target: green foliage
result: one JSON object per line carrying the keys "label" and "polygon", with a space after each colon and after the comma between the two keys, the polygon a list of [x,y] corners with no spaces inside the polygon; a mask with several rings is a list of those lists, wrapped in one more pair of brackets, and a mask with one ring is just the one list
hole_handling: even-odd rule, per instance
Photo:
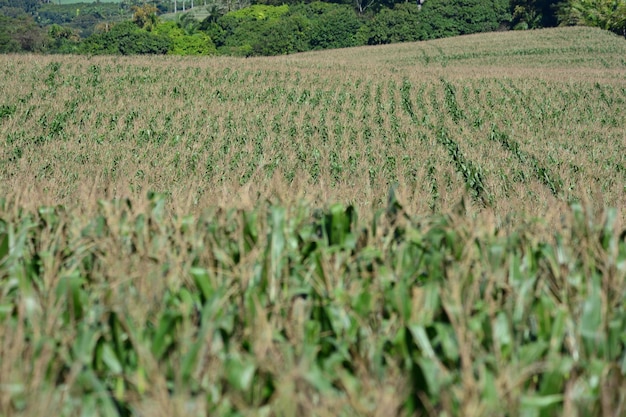
{"label": "green foliage", "polygon": [[[387,208],[361,224],[353,207],[336,204],[317,210],[269,205],[250,211],[231,210],[176,217],[167,213],[166,195],[151,192],[144,210],[136,210],[130,200],[99,201],[99,211],[91,218],[79,219],[62,207],[41,207],[34,213],[1,208],[0,215],[0,322],[12,342],[40,348],[22,349],[5,364],[4,387],[33,384],[64,393],[61,409],[114,416],[131,414],[140,404],[157,400],[150,395],[181,395],[206,401],[206,413],[223,415],[261,407],[271,414],[306,404],[312,410],[341,405],[332,415],[349,415],[388,400],[401,416],[436,409],[448,415],[465,415],[478,406],[485,415],[558,415],[565,405],[583,415],[602,408],[604,416],[619,410],[626,379],[626,323],[624,270],[626,244],[615,227],[616,211],[609,210],[597,221],[577,205],[571,207],[569,220],[549,236],[535,235],[533,222],[506,233],[491,232],[472,222],[439,215],[417,220],[406,213],[392,190]],[[39,392],[14,389],[5,391],[2,406],[37,399]],[[136,277],[119,276],[119,265],[126,260],[146,268]],[[169,272],[179,261],[182,269]]]}
{"label": "green foliage", "polygon": [[36,11],[40,4],[39,0],[0,0],[0,14],[7,9],[15,9],[19,10],[19,13],[33,13]]}
{"label": "green foliage", "polygon": [[80,50],[82,53],[93,54],[119,54],[124,55],[147,54],[166,54],[170,49],[172,44],[172,40],[166,36],[154,33],[148,32],[139,28],[132,22],[125,22],[114,25],[109,32],[95,33],[81,43]]}
{"label": "green foliage", "polygon": [[421,32],[426,35],[425,39],[432,39],[467,34],[494,31],[502,26],[506,26],[511,19],[508,0],[455,0],[450,2],[445,0],[431,0],[424,3],[420,22]]}
{"label": "green foliage", "polygon": [[364,23],[351,6],[326,4],[319,2],[307,5],[308,8],[318,11],[317,16],[313,15],[311,20],[310,41],[310,45],[311,49],[325,49],[350,47],[360,45],[356,36],[359,30]]}
{"label": "green foliage", "polygon": [[560,0],[512,0],[509,8],[513,11],[511,25],[513,29],[520,30],[556,26],[557,22],[556,14]]}
{"label": "green foliage", "polygon": [[0,52],[4,53],[17,52],[21,50],[21,46],[19,42],[14,38],[14,34],[9,30],[13,25],[14,19],[12,19],[3,15],[0,15]]}
{"label": "green foliage", "polygon": [[58,2],[42,3],[37,11],[38,20],[43,24],[47,25],[52,24],[65,24],[72,23],[78,17],[87,15],[92,16],[97,19],[106,20],[114,20],[121,17],[131,17],[130,11],[120,4],[100,2],[101,3],[87,3],[65,4],[58,5]]}
{"label": "green foliage", "polygon": [[4,104],[0,106],[0,120],[5,119],[3,118],[8,118],[14,114],[16,110],[16,106],[14,105],[4,105]]}
{"label": "green foliage", "polygon": [[257,4],[227,13],[226,15],[238,21],[257,20],[271,20],[278,19],[289,12],[289,5],[273,6]]}
{"label": "green foliage", "polygon": [[35,22],[32,16],[22,13],[15,17],[7,17],[0,13],[0,53],[15,52],[19,52],[23,51],[30,52],[40,52],[45,49],[46,39],[46,34]]}
{"label": "green foliage", "polygon": [[[199,25],[190,12],[173,17],[188,36],[200,29],[211,39],[220,54],[245,56],[293,53],[307,50],[350,47],[366,44],[370,45],[423,40],[496,30],[513,26],[520,29],[554,25],[555,0],[489,0],[428,0],[420,7],[415,3],[386,1],[357,3],[357,9],[367,8],[368,12],[358,15],[353,4],[315,2],[306,4],[256,4],[222,14],[231,8],[214,2],[207,18]],[[50,3],[41,5],[37,13],[37,20],[43,24],[67,25],[79,35],[87,37],[96,32],[96,37],[79,50],[105,51],[109,53],[161,53],[162,49],[156,40],[145,35],[133,34],[141,45],[137,47],[126,45],[120,48],[99,40],[112,24],[131,16],[127,3],[81,3],[61,5]],[[585,23],[609,28],[621,34],[626,24],[624,0],[601,0],[603,9],[613,7],[612,18],[606,19],[595,15],[582,18],[579,6],[562,9],[562,20],[570,24]],[[172,54],[214,54],[213,46],[203,47],[208,38],[199,35],[189,38],[180,37],[179,32],[167,29],[176,44],[169,49]],[[159,25],[157,12],[167,10],[171,5],[157,4],[132,6],[132,19],[138,27],[151,31]],[[34,43],[42,44],[41,35],[37,39],[20,43],[0,31],[0,50],[42,50],[41,46],[33,47]],[[52,37],[51,52],[75,52],[77,47],[66,39]],[[583,8],[592,0],[586,0],[581,3]],[[36,34],[37,30],[31,27],[27,31]]]}
{"label": "green foliage", "polygon": [[579,25],[590,26],[612,31],[626,37],[626,0],[569,0],[563,4],[559,11],[559,17],[562,25]]}
{"label": "green foliage", "polygon": [[168,53],[174,55],[213,55],[217,53],[216,48],[211,39],[205,32],[198,32],[189,34],[175,22],[165,22],[158,25],[154,31],[155,34],[165,36],[171,40],[171,47]]}
{"label": "green foliage", "polygon": [[144,4],[140,6],[132,6],[131,10],[133,11],[133,22],[139,27],[148,31],[151,31],[159,22],[157,14],[158,9],[154,5]]}
{"label": "green foliage", "polygon": [[309,22],[303,15],[290,15],[279,20],[268,21],[261,30],[256,40],[252,45],[252,50],[255,55],[279,55],[305,51],[309,49]]}
{"label": "green foliage", "polygon": [[133,17],[131,11],[122,4],[108,3],[87,3],[65,4],[59,5],[58,2],[43,3],[37,11],[37,21],[42,25],[51,25],[55,24],[70,28],[82,37],[85,38],[93,33],[98,25],[107,22],[118,22],[124,19],[129,19]]}
{"label": "green foliage", "polygon": [[272,55],[299,52],[307,50],[355,46],[359,44],[356,35],[362,23],[351,7],[318,2],[310,4],[293,6],[291,10],[287,5],[279,6],[256,5],[226,14],[214,23],[205,21],[202,26],[216,44],[222,53],[238,55]]}
{"label": "green foliage", "polygon": [[480,32],[493,31],[510,22],[510,16],[508,12],[508,4],[506,0],[455,0],[451,2],[442,0],[428,0],[421,8],[413,3],[399,3],[394,5],[393,9],[383,8],[361,31],[359,37],[368,44],[383,44],[432,39]]}
{"label": "green foliage", "polygon": [[48,35],[51,41],[47,48],[50,52],[61,53],[73,53],[78,52],[80,39],[71,28],[53,24],[48,28]]}
{"label": "green foliage", "polygon": [[260,43],[260,37],[262,32],[268,27],[272,27],[276,22],[265,20],[261,21],[253,20],[244,21],[239,24],[233,21],[231,17],[225,16],[219,19],[217,24],[211,26],[207,32],[214,41],[220,53],[238,56],[247,56],[252,54],[252,45]]}
{"label": "green foliage", "polygon": [[424,16],[416,4],[410,3],[404,3],[402,4],[396,4],[393,9],[383,8],[361,31],[360,37],[364,39],[366,43],[371,45],[413,41],[425,39],[429,36],[424,30],[424,25],[420,23],[424,20]]}
{"label": "green foliage", "polygon": [[[213,40],[221,53],[244,56],[253,55],[256,48],[256,54],[265,49],[279,51],[296,47],[299,39],[303,36],[299,33],[287,34],[289,39],[285,40],[281,39],[271,33],[272,30],[280,30],[282,35],[286,35],[285,31],[275,24],[290,10],[287,5],[278,6],[254,5],[236,11],[230,12],[221,17],[214,23],[210,22],[208,17],[201,26],[206,28],[206,32]],[[280,41],[281,45],[262,45],[263,39],[268,40],[275,39]],[[299,28],[298,21],[288,23],[289,27],[297,32]]]}

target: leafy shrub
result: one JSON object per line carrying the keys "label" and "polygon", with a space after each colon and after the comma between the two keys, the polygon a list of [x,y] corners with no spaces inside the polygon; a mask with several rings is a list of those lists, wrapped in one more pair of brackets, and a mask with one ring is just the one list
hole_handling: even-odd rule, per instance
{"label": "leafy shrub", "polygon": [[58,5],[60,4],[50,3],[41,4],[36,14],[38,23],[42,25],[56,24],[61,25],[68,26],[76,31],[84,38],[90,36],[94,31],[96,26],[104,22],[110,22],[119,21],[125,18],[131,18],[131,12],[125,8],[123,4],[96,2],[98,3],[79,3]]}
{"label": "leafy shrub", "polygon": [[508,0],[429,0],[424,4],[420,21],[421,32],[427,35],[424,39],[430,39],[467,34],[494,31],[511,21]]}
{"label": "leafy shrub", "polygon": [[420,22],[423,17],[417,5],[412,3],[406,3],[402,4],[397,4],[393,9],[383,8],[361,32],[360,36],[364,39],[366,44],[386,44],[424,39],[427,35],[422,32],[422,27],[420,27]]}
{"label": "leafy shrub", "polygon": [[360,31],[359,36],[366,44],[383,44],[431,39],[496,30],[511,20],[508,10],[508,0],[427,0],[420,10],[418,4],[408,3],[396,4],[393,9],[384,8]]}
{"label": "leafy shrub", "polygon": [[166,22],[157,26],[155,33],[161,35],[168,37],[171,41],[171,46],[168,53],[174,55],[212,55],[217,53],[216,48],[210,37],[204,32],[199,32],[188,34],[174,22]]}
{"label": "leafy shrub", "polygon": [[261,36],[267,37],[267,28],[272,26],[282,16],[286,14],[289,10],[288,6],[277,6],[256,5],[230,12],[221,17],[214,23],[210,21],[210,17],[205,20],[200,26],[213,40],[221,54],[247,56],[252,54],[253,46],[259,44]]}
{"label": "leafy shrub", "polygon": [[148,32],[139,28],[131,22],[125,22],[114,25],[109,32],[96,33],[85,39],[81,46],[80,52],[91,54],[117,54],[126,55],[149,54],[166,54],[171,48],[172,42],[169,37],[155,33]]}
{"label": "leafy shrub", "polygon": [[312,23],[310,41],[311,49],[324,49],[349,47],[358,45],[356,34],[363,24],[352,7],[345,5],[331,5],[315,18],[317,19]]}
{"label": "leafy shrub", "polygon": [[17,17],[8,17],[0,14],[0,53],[27,51],[30,52],[39,52],[44,49],[46,38],[45,32],[36,24],[31,15],[22,14]]}
{"label": "leafy shrub", "polygon": [[70,53],[77,52],[80,40],[78,36],[71,28],[54,24],[48,28],[48,35],[51,41],[48,49],[52,52],[63,53]]}
{"label": "leafy shrub", "polygon": [[563,5],[559,11],[559,18],[562,24],[567,25],[579,25],[590,26],[612,31],[626,37],[626,0],[570,0]]}
{"label": "leafy shrub", "polygon": [[308,36],[310,22],[303,15],[291,15],[291,16],[270,22],[264,26],[253,46],[253,53],[256,55],[279,55],[305,51],[309,49],[308,45],[309,35]]}

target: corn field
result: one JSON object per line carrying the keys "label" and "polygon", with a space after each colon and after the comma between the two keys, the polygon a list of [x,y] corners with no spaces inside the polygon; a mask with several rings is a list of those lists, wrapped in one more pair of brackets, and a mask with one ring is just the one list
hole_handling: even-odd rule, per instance
{"label": "corn field", "polygon": [[626,41],[607,32],[586,28],[561,28],[520,33],[493,33],[419,43],[319,52],[272,58],[85,57],[18,55],[0,57],[0,416],[68,415],[136,416],[612,416],[626,416],[626,217]]}

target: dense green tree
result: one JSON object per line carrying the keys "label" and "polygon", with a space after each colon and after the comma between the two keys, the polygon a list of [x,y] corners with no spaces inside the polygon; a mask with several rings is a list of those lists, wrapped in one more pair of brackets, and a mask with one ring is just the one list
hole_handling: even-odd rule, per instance
{"label": "dense green tree", "polygon": [[21,46],[17,40],[13,38],[13,33],[9,30],[12,26],[14,22],[14,19],[0,14],[0,53],[5,53],[18,52],[22,50]]}
{"label": "dense green tree", "polygon": [[216,48],[210,37],[205,32],[186,30],[177,22],[166,22],[159,24],[154,30],[154,34],[163,35],[167,37],[171,40],[171,45],[168,53],[174,55],[213,55],[217,53]]}
{"label": "dense green tree", "polygon": [[230,12],[226,16],[230,17],[237,21],[248,21],[252,20],[256,21],[271,20],[280,18],[289,12],[289,6],[285,4],[280,6],[254,5]]}
{"label": "dense green tree", "polygon": [[220,52],[229,55],[240,55],[245,56],[252,54],[252,45],[258,42],[259,37],[265,27],[272,24],[266,20],[259,20],[253,19],[239,20],[227,14],[221,18],[207,30],[207,34],[213,39]]}
{"label": "dense green tree", "polygon": [[[86,37],[79,50],[88,53],[137,54],[155,53],[188,54],[213,54],[217,50],[220,54],[241,55],[267,55],[291,53],[309,50],[348,47],[364,44],[381,44],[429,39],[496,30],[513,26],[519,29],[554,25],[557,1],[565,1],[566,6],[559,6],[561,24],[583,24],[602,27],[620,33],[626,33],[626,0],[431,0],[411,2],[390,0],[335,0],[331,2],[292,0],[253,0],[256,4],[241,8],[250,0],[209,0],[209,17],[198,23],[191,14],[178,14],[173,23],[161,24],[157,15],[164,2],[140,5],[134,0],[119,5],[83,4],[64,5],[39,4],[37,0],[0,0],[0,12],[10,13],[0,23],[0,51],[31,51],[72,52],[76,47],[76,35]],[[34,8],[38,22],[58,24],[49,30],[41,30],[33,19],[22,16],[25,9]],[[114,23],[132,15],[132,21]],[[63,31],[71,29],[72,39]]]}
{"label": "dense green tree", "polygon": [[567,25],[581,25],[597,27],[617,33],[626,37],[626,0],[570,0],[562,6],[559,12],[559,16],[562,24]]}
{"label": "dense green tree", "polygon": [[107,32],[95,33],[83,41],[80,48],[81,52],[91,54],[119,54],[124,55],[147,54],[166,54],[171,48],[172,42],[170,38],[164,35],[149,32],[139,28],[132,22],[128,21],[122,23],[116,24]]}
{"label": "dense green tree", "polygon": [[361,29],[359,36],[366,44],[382,44],[430,39],[497,30],[510,22],[511,17],[508,11],[508,0],[429,0],[421,6],[415,3],[398,3],[392,9],[384,8],[370,20],[367,26]]}
{"label": "dense green tree", "polygon": [[536,28],[556,26],[557,22],[557,11],[560,0],[511,0],[510,7],[512,11],[512,20],[511,24],[514,29],[532,29]]}
{"label": "dense green tree", "polygon": [[23,12],[31,14],[36,11],[40,4],[40,0],[0,0],[0,10],[6,7],[17,8],[22,10]]}
{"label": "dense green tree", "polygon": [[50,43],[48,47],[49,52],[58,53],[73,53],[78,52],[80,39],[78,35],[69,27],[54,24],[49,27],[48,32]]}
{"label": "dense green tree", "polygon": [[65,26],[72,29],[83,38],[90,36],[96,29],[96,27],[104,23],[117,22],[132,18],[132,12],[126,7],[122,3],[118,4],[112,3],[80,3],[59,5],[52,3],[41,4],[36,13],[36,19],[39,24],[48,26],[54,24]]}
{"label": "dense green tree", "polygon": [[393,9],[383,8],[360,32],[359,37],[363,39],[365,43],[372,45],[377,44],[386,44],[400,42],[421,40],[425,38],[428,34],[423,33],[423,27],[420,23],[422,16],[419,6],[413,3],[397,4]]}
{"label": "dense green tree", "polygon": [[10,17],[0,14],[0,52],[18,52],[22,51],[31,52],[40,52],[44,50],[46,46],[47,38],[45,31],[36,24],[32,16],[24,13],[17,17]]}
{"label": "dense green tree", "polygon": [[[208,17],[200,26],[212,39],[220,52],[225,54],[246,56],[254,54],[254,45],[259,45],[262,37],[266,41],[276,36],[268,32],[272,30],[277,30],[284,34],[284,30],[274,25],[289,12],[289,5],[279,6],[255,5],[226,14],[212,23]],[[290,27],[297,28],[297,25],[290,24]],[[260,46],[256,49],[265,49]],[[294,34],[296,38],[300,35]]]}
{"label": "dense green tree", "polygon": [[158,9],[154,6],[149,4],[145,4],[140,6],[134,6],[131,8],[133,12],[133,21],[137,26],[146,30],[150,31],[158,24],[159,20],[157,14]]}
{"label": "dense green tree", "polygon": [[27,14],[23,9],[16,7],[9,6],[5,6],[5,7],[0,8],[0,14],[10,18],[19,18],[26,14]]}
{"label": "dense green tree", "polygon": [[358,45],[357,34],[364,22],[350,6],[317,2],[311,4],[311,9],[319,11],[319,13],[312,13],[307,16],[311,21],[310,45],[312,49],[324,49],[350,47]]}
{"label": "dense green tree", "polygon": [[425,34],[425,39],[430,39],[467,34],[491,31],[507,27],[511,20],[509,0],[429,0],[422,6],[420,24],[420,31]]}
{"label": "dense green tree", "polygon": [[187,35],[191,35],[197,32],[200,26],[200,22],[196,19],[192,13],[181,13],[176,15],[175,23],[177,27],[183,30]]}
{"label": "dense green tree", "polygon": [[309,49],[309,30],[310,24],[307,18],[302,15],[296,14],[279,19],[271,20],[263,28],[256,41],[252,46],[252,53],[255,55],[279,55],[305,51]]}

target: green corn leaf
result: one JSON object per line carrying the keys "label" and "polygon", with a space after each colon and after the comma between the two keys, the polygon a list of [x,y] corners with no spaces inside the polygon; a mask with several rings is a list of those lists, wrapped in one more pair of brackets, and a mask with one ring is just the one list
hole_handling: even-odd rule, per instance
{"label": "green corn leaf", "polygon": [[187,233],[194,229],[195,221],[195,217],[192,215],[187,215],[182,218],[180,226],[181,230],[183,233]]}
{"label": "green corn leaf", "polygon": [[626,337],[626,312],[622,311],[620,317],[613,318],[608,324],[607,353],[607,359],[612,360],[618,360],[621,354],[625,357],[622,346]]}
{"label": "green corn leaf", "polygon": [[367,317],[371,311],[373,300],[372,295],[368,288],[362,289],[358,294],[354,296],[352,303],[352,307],[359,317]]}
{"label": "green corn leaf", "polygon": [[9,253],[9,237],[7,224],[4,220],[0,219],[0,266],[2,266],[5,259]]}
{"label": "green corn leaf", "polygon": [[508,358],[511,353],[512,349],[512,342],[513,342],[509,326],[508,318],[504,312],[500,312],[496,315],[496,319],[493,328],[493,336],[498,340],[502,355],[504,359]]}
{"label": "green corn leaf", "polygon": [[518,347],[518,355],[519,361],[522,366],[528,366],[541,359],[549,347],[549,342],[542,340],[538,340],[532,343],[528,343]]}
{"label": "green corn leaf", "polygon": [[51,228],[55,227],[58,223],[59,218],[54,207],[45,206],[39,208],[38,211],[40,217],[44,222],[46,226]]}
{"label": "green corn leaf", "polygon": [[555,313],[554,322],[553,320],[550,342],[550,347],[552,351],[557,351],[561,349],[563,341],[566,335],[567,325],[567,320],[569,320],[568,313],[564,308],[558,308]]}
{"label": "green corn leaf", "polygon": [[[550,370],[542,375],[541,381],[538,393],[543,397],[562,394],[564,389],[565,383],[570,377],[570,374],[574,364],[573,360],[568,357],[556,357],[549,361]],[[553,415],[549,412],[554,410],[558,403],[557,403],[552,406],[546,407],[549,410],[544,410],[541,414]]]}
{"label": "green corn leaf", "polygon": [[163,218],[165,211],[166,198],[167,198],[166,194],[149,191],[147,195],[150,202],[151,214],[153,218],[159,221]]}
{"label": "green corn leaf", "polygon": [[256,366],[252,361],[243,359],[238,355],[231,355],[226,361],[225,365],[228,382],[239,391],[248,391],[252,383],[254,375],[256,371]]}
{"label": "green corn leaf", "polygon": [[174,341],[174,333],[176,324],[180,317],[178,313],[168,309],[163,314],[160,319],[156,332],[152,340],[152,351],[156,358],[159,359],[163,356],[169,347]]}
{"label": "green corn leaf", "polygon": [[198,355],[201,349],[205,342],[204,338],[200,338],[199,340],[194,342],[189,346],[187,351],[184,355],[182,359],[181,368],[181,372],[183,383],[187,384],[189,383],[197,365]]}
{"label": "green corn leaf", "polygon": [[115,352],[108,343],[103,343],[101,349],[101,358],[104,363],[109,369],[112,373],[118,375],[122,373],[123,369],[121,364]]}
{"label": "green corn leaf", "polygon": [[588,353],[595,353],[601,355],[603,354],[605,337],[602,331],[602,298],[600,292],[599,285],[595,283],[591,285],[591,289],[583,303],[583,308],[580,323],[580,333]]}
{"label": "green corn leaf", "polygon": [[436,358],[435,352],[431,344],[431,342],[423,326],[412,325],[414,326],[407,326],[414,340],[419,347],[425,357],[432,360]]}
{"label": "green corn leaf", "polygon": [[482,395],[488,405],[489,404],[491,409],[497,409],[499,404],[500,399],[494,375],[490,370],[483,366],[481,370]]}
{"label": "green corn leaf", "polygon": [[606,217],[601,236],[601,243],[604,250],[608,250],[613,242],[617,242],[614,238],[615,224],[617,216],[617,210],[614,208],[608,208],[606,211]]}
{"label": "green corn leaf", "polygon": [[459,352],[459,348],[454,329],[451,325],[442,323],[435,323],[434,326],[437,332],[438,337],[445,356],[448,360],[456,362],[459,358],[460,354]]}
{"label": "green corn leaf", "polygon": [[441,391],[443,382],[444,382],[441,377],[441,371],[439,367],[437,362],[431,359],[425,357],[421,357],[417,359],[417,363],[421,370],[427,386],[428,388],[428,392],[433,396],[438,396]]}
{"label": "green corn leaf", "polygon": [[243,224],[244,222],[243,232],[244,250],[248,252],[257,244],[258,240],[258,231],[257,227],[258,221],[258,211],[243,211]]}
{"label": "green corn leaf", "polygon": [[[83,396],[85,403],[89,405],[92,401],[94,402],[93,406],[83,407],[83,415],[100,415],[104,417],[119,417],[119,414],[111,396],[106,386],[90,368],[85,368],[79,375],[76,380],[76,385],[89,394]],[[90,414],[86,411],[90,409],[93,414]]]}
{"label": "green corn leaf", "polygon": [[66,299],[66,305],[68,309],[67,318],[69,320],[71,319],[77,321],[83,317],[84,311],[84,300],[86,295],[82,287],[84,280],[79,271],[75,270],[68,275],[60,278],[55,290],[57,297]]}
{"label": "green corn leaf", "polygon": [[269,263],[270,272],[268,277],[269,297],[270,302],[274,302],[277,296],[283,263],[285,262],[284,252],[285,244],[284,230],[285,224],[285,209],[281,207],[273,206],[270,213],[271,219],[269,255],[270,265]]}
{"label": "green corn leaf", "polygon": [[3,322],[6,318],[8,316],[12,313],[14,309],[14,305],[12,304],[6,304],[2,303],[4,304],[0,304],[0,322]]}
{"label": "green corn leaf", "polygon": [[394,302],[396,310],[403,321],[407,324],[411,319],[411,312],[412,306],[411,299],[408,288],[404,280],[397,280],[394,289]]}
{"label": "green corn leaf", "polygon": [[75,341],[72,346],[72,352],[73,360],[85,365],[89,365],[93,359],[94,353],[98,338],[100,337],[100,330],[92,328],[85,324],[81,324],[78,329]]}
{"label": "green corn leaf", "polygon": [[320,368],[316,366],[312,366],[305,375],[304,377],[306,380],[308,382],[321,393],[328,393],[333,391],[333,387],[328,378],[325,374],[321,372]]}
{"label": "green corn leaf", "polygon": [[205,302],[210,299],[211,299],[214,293],[213,286],[210,279],[209,275],[205,268],[194,267],[190,269],[190,273],[194,282],[196,286],[200,291],[202,301]]}
{"label": "green corn leaf", "polygon": [[552,406],[563,402],[564,396],[561,394],[553,394],[555,395],[535,396],[521,396],[521,404],[522,408],[533,409],[537,410]]}

